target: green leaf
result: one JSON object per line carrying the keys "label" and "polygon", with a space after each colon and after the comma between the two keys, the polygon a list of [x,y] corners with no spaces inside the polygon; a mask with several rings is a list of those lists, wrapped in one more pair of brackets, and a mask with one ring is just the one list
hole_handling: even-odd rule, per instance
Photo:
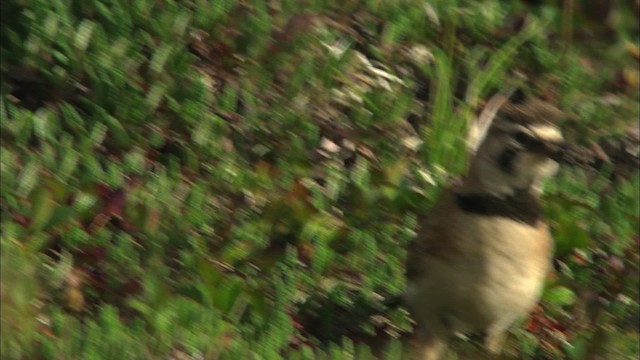
{"label": "green leaf", "polygon": [[45,140],[51,138],[51,126],[50,124],[54,121],[53,117],[53,113],[49,110],[45,109],[39,109],[33,116],[34,133],[41,139]]}
{"label": "green leaf", "polygon": [[584,248],[590,245],[591,240],[587,232],[579,223],[573,222],[567,222],[559,225],[555,236],[556,240],[556,256],[563,256],[572,252],[576,249]]}
{"label": "green leaf", "polygon": [[566,287],[559,286],[548,290],[544,293],[542,299],[550,304],[560,306],[565,306],[573,304],[576,300],[576,294],[570,289]]}
{"label": "green leaf", "polygon": [[95,23],[89,20],[83,20],[80,24],[75,34],[74,44],[76,48],[83,52],[84,52],[87,48],[96,25]]}
{"label": "green leaf", "polygon": [[85,135],[86,133],[84,121],[82,117],[75,108],[67,103],[62,103],[58,105],[61,112],[66,125],[67,125],[73,129],[73,131],[79,134]]}
{"label": "green leaf", "polygon": [[99,146],[104,140],[107,134],[108,128],[105,124],[101,122],[97,122],[94,126],[89,136],[90,144],[95,147]]}
{"label": "green leaf", "polygon": [[582,332],[578,338],[574,340],[571,344],[565,344],[564,347],[569,359],[585,359],[589,348],[589,337],[590,337],[588,333]]}
{"label": "green leaf", "polygon": [[73,174],[77,167],[79,160],[80,156],[78,152],[71,148],[69,148],[65,153],[63,158],[59,165],[56,175],[61,181],[65,181]]}
{"label": "green leaf", "polygon": [[154,72],[159,73],[163,71],[165,64],[169,58],[173,50],[172,46],[165,44],[158,49],[154,54],[150,64],[150,67]]}
{"label": "green leaf", "polygon": [[238,298],[241,294],[243,289],[243,283],[240,279],[234,278],[226,281],[225,285],[218,294],[217,301],[217,306],[223,313],[227,314],[233,307]]}
{"label": "green leaf", "polygon": [[145,101],[149,107],[151,111],[155,111],[161,102],[169,87],[163,83],[159,82],[154,84],[153,84],[151,88],[147,94]]}
{"label": "green leaf", "polygon": [[29,194],[37,183],[39,178],[40,168],[39,164],[35,161],[30,161],[24,168],[18,180],[19,186],[18,184],[17,195],[20,196],[25,196]]}
{"label": "green leaf", "polygon": [[402,360],[402,344],[398,339],[394,339],[389,343],[388,347],[385,352],[384,359],[387,360]]}
{"label": "green leaf", "polygon": [[113,138],[118,146],[124,147],[131,143],[131,139],[127,132],[127,131],[121,123],[121,121],[112,116],[107,112],[103,109],[98,110],[102,114],[102,119],[108,127]]}
{"label": "green leaf", "polygon": [[74,217],[75,213],[72,207],[66,206],[56,208],[54,212],[46,226],[48,228],[52,228],[56,226],[64,223],[68,221]]}
{"label": "green leaf", "polygon": [[56,208],[56,204],[53,192],[46,188],[42,187],[34,192],[32,200],[32,221],[30,229],[35,232],[44,228],[51,218]]}

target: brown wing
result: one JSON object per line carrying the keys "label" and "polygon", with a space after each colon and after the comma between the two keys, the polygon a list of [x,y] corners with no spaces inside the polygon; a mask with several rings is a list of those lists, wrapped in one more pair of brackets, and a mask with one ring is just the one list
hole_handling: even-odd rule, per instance
{"label": "brown wing", "polygon": [[451,216],[459,210],[453,201],[451,194],[445,194],[429,214],[419,218],[416,239],[409,245],[406,266],[406,274],[408,279],[411,280],[421,276],[424,272],[430,259],[438,258],[443,259],[449,259],[457,255],[457,251],[455,238],[451,234],[451,228],[456,226],[452,220]]}

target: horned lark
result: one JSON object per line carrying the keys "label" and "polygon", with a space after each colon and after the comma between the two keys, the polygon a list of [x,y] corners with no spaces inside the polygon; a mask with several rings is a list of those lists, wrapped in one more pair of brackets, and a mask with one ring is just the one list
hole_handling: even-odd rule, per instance
{"label": "horned lark", "polygon": [[569,155],[578,148],[565,144],[557,123],[563,115],[557,108],[539,100],[527,99],[519,92],[504,104],[492,123],[471,161],[469,171],[459,184],[446,190],[430,214],[420,220],[417,238],[410,249],[407,264],[408,287],[405,300],[421,330],[422,356],[425,360],[440,359],[445,349],[447,340],[455,333],[483,333],[487,352],[500,354],[507,329],[518,319],[526,316],[539,300],[546,275],[550,269],[554,245],[540,205],[541,182],[556,172],[560,162],[576,162],[576,158]]}

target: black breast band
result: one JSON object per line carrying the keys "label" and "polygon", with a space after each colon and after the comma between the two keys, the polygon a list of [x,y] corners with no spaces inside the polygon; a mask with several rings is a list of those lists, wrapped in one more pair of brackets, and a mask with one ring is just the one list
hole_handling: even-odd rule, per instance
{"label": "black breast band", "polygon": [[538,199],[528,191],[520,191],[512,195],[502,198],[489,194],[456,194],[456,202],[459,208],[466,212],[487,216],[497,216],[511,219],[525,224],[534,225],[543,218],[543,209]]}

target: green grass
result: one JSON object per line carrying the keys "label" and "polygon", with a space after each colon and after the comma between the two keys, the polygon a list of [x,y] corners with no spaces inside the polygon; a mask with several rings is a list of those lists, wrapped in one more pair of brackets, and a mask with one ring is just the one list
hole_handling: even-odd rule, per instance
{"label": "green grass", "polygon": [[[407,353],[412,324],[405,309],[385,308],[381,299],[402,293],[404,286],[404,259],[416,225],[416,214],[428,210],[446,182],[466,170],[465,136],[469,123],[493,94],[519,84],[529,93],[556,102],[568,113],[565,136],[585,145],[595,141],[612,154],[638,119],[638,20],[630,6],[616,2],[607,21],[595,19],[602,11],[576,1],[564,9],[548,1],[279,1],[133,1],[13,0],[2,4],[0,116],[1,122],[0,180],[2,359],[167,359],[183,355],[195,359],[400,359]],[[558,271],[551,277],[539,312],[512,333],[506,356],[521,359],[637,358],[638,328],[638,173],[626,154],[599,173],[563,170],[547,187],[547,211],[557,243]],[[460,357],[478,357],[477,345],[455,342]]]}

